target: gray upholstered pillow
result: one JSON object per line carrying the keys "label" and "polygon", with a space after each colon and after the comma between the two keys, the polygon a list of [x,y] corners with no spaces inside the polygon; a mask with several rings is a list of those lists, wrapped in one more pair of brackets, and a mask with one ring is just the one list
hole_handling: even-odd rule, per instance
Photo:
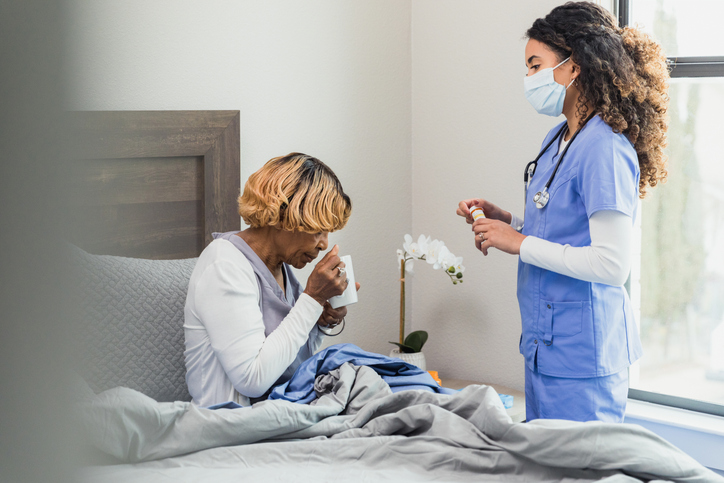
{"label": "gray upholstered pillow", "polygon": [[77,250],[82,318],[80,337],[82,356],[81,374],[96,393],[119,385],[135,389],[159,401],[190,401],[190,397],[185,380],[183,320],[188,281],[197,259],[165,260],[149,260],[90,254]]}

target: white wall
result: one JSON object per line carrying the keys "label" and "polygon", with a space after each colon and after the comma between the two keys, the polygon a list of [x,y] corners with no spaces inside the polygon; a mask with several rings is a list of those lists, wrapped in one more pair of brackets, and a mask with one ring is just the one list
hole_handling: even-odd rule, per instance
{"label": "white wall", "polygon": [[434,273],[430,266],[418,266],[413,281],[411,330],[425,329],[431,334],[425,352],[429,367],[437,368],[442,377],[462,378],[501,384],[518,389],[524,386],[523,358],[518,353],[520,319],[516,296],[517,257],[493,250],[485,257],[475,249],[471,229],[455,212],[459,200],[475,197],[485,198],[522,217],[523,201],[522,173],[526,163],[536,156],[545,133],[558,121],[537,114],[526,101],[523,94],[525,32],[536,18],[543,16],[562,1],[554,0],[503,2],[472,0],[415,0],[412,4],[413,43],[412,72],[412,166],[413,238],[421,233],[443,240],[453,253],[464,258],[465,271],[463,285],[453,286],[443,273]]}
{"label": "white wall", "polygon": [[333,168],[353,201],[353,215],[347,227],[329,238],[340,245],[342,253],[353,255],[356,276],[363,285],[358,305],[351,307],[346,332],[329,342],[352,342],[371,352],[389,352],[388,340],[395,340],[397,331],[398,293],[395,251],[411,228],[410,119],[410,0],[358,0],[341,2],[333,0],[248,0],[244,1],[140,0],[75,0],[72,4],[69,66],[71,75],[70,107],[74,109],[109,110],[237,109],[241,111],[241,157],[242,183],[270,158],[297,150],[316,156]]}

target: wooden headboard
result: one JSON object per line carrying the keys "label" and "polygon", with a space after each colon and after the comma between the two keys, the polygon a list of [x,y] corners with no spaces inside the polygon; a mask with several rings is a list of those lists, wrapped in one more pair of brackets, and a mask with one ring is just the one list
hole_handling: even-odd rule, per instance
{"label": "wooden headboard", "polygon": [[240,184],[240,111],[86,111],[71,113],[72,138],[69,199],[71,230],[67,236],[71,242],[91,253],[154,259],[188,258],[197,256],[210,241],[212,232],[240,229],[240,221],[237,206]]}

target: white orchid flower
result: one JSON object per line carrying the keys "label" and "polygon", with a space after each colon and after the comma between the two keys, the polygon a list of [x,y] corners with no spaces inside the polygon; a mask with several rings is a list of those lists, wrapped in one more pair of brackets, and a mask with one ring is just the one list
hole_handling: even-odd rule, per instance
{"label": "white orchid flower", "polygon": [[417,243],[412,243],[409,248],[408,254],[414,258],[419,259],[423,257],[425,253],[422,251]]}
{"label": "white orchid flower", "polygon": [[417,243],[413,243],[411,235],[405,235],[405,242],[403,245],[405,252],[414,258],[420,259],[425,256],[426,252],[427,241],[423,235],[420,236]]}
{"label": "white orchid flower", "polygon": [[417,243],[411,243],[407,251],[413,258],[422,259],[426,254],[427,241],[422,234],[419,238]]}
{"label": "white orchid flower", "polygon": [[419,243],[412,242],[412,237],[409,235],[405,235],[405,242],[403,245],[404,251],[409,255],[414,258],[421,258],[424,254],[424,250],[421,250]]}
{"label": "white orchid flower", "polygon": [[406,234],[405,236],[404,234],[404,239],[403,248],[406,253],[411,254],[411,247],[413,243],[412,240],[412,236],[408,234]]}
{"label": "white orchid flower", "polygon": [[407,233],[404,237],[403,250],[397,250],[397,256],[398,264],[405,260],[405,271],[413,275],[413,261],[416,259],[421,259],[426,261],[436,269],[443,267],[446,273],[451,279],[453,284],[463,283],[462,274],[465,268],[462,264],[462,257],[457,257],[446,247],[444,242],[436,239],[432,240],[430,236],[421,235],[418,237],[417,242],[413,242],[413,237]]}
{"label": "white orchid flower", "polygon": [[426,237],[424,235],[420,235],[418,238],[417,245],[419,247],[420,251],[420,256],[416,258],[421,258],[421,257],[426,255],[429,249],[429,246],[431,242],[431,238],[429,237],[430,236]]}
{"label": "white orchid flower", "polygon": [[439,261],[441,252],[444,246],[444,242],[436,239],[429,243],[428,248],[426,255],[426,259],[427,263],[433,265],[433,269],[439,269],[440,265]]}
{"label": "white orchid flower", "polygon": [[447,253],[441,254],[440,261],[441,265],[444,270],[448,270],[450,267],[454,267],[457,259],[454,254],[447,250]]}
{"label": "white orchid flower", "polygon": [[438,269],[444,266],[444,261],[452,255],[447,247],[443,244],[440,248],[437,255],[437,260],[433,265],[433,269]]}

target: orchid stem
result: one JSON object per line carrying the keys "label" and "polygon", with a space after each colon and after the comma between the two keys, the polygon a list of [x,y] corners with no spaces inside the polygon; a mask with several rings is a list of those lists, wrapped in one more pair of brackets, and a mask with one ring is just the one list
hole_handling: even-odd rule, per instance
{"label": "orchid stem", "polygon": [[400,311],[400,332],[399,336],[400,340],[400,344],[404,344],[405,320],[405,265],[406,261],[404,256],[401,261],[401,274],[400,278],[401,286]]}

